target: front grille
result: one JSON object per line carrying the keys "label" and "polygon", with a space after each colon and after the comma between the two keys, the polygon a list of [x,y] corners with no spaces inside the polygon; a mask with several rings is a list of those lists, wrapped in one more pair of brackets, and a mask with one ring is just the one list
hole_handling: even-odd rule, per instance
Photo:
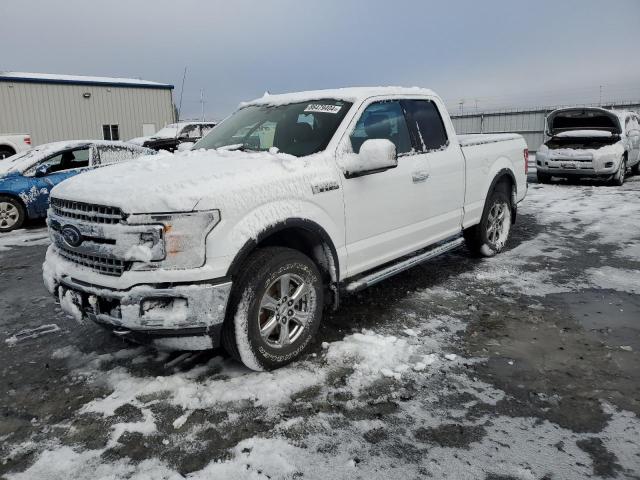
{"label": "front grille", "polygon": [[62,257],[71,262],[94,270],[99,273],[114,276],[121,276],[125,270],[129,267],[129,262],[124,261],[108,257],[74,252],[64,248],[59,248],[58,252]]}
{"label": "front grille", "polygon": [[81,220],[89,222],[104,224],[116,224],[125,218],[123,213],[119,208],[72,201],[55,198],[51,198],[50,203],[51,207],[56,215],[63,217]]}

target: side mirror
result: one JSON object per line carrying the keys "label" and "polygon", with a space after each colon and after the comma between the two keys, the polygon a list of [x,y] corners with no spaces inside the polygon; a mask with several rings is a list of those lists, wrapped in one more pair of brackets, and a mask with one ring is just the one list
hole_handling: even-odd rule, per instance
{"label": "side mirror", "polygon": [[44,164],[42,165],[41,165],[36,168],[34,176],[37,177],[43,177],[49,174],[50,172],[50,165]]}
{"label": "side mirror", "polygon": [[387,139],[368,139],[362,145],[358,154],[346,154],[340,163],[346,178],[353,178],[376,173],[382,172],[389,169],[397,167],[398,164],[395,144]]}

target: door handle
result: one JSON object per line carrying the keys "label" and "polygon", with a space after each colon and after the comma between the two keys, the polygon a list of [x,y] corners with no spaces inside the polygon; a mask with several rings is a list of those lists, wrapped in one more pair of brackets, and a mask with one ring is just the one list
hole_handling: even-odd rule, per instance
{"label": "door handle", "polygon": [[421,183],[427,181],[430,176],[429,172],[423,171],[416,171],[412,173],[412,179],[413,183]]}

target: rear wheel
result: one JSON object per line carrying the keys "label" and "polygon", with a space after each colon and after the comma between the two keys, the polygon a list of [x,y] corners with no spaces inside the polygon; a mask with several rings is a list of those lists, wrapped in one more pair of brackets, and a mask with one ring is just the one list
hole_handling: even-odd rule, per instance
{"label": "rear wheel", "polygon": [[619,169],[616,173],[612,178],[610,182],[612,186],[621,186],[624,184],[626,175],[627,165],[627,161],[626,157],[623,157],[620,163]]}
{"label": "rear wheel", "polygon": [[0,232],[8,232],[20,228],[25,220],[25,211],[23,205],[17,200],[13,198],[4,196],[0,196]]}
{"label": "rear wheel", "polygon": [[323,304],[323,284],[317,267],[307,256],[295,250],[281,247],[270,247],[257,250],[249,257],[236,281],[230,300],[228,315],[223,328],[222,345],[235,358],[254,370],[268,370],[284,366],[300,356],[315,336],[321,320]]}
{"label": "rear wheel", "polygon": [[0,147],[0,159],[8,158],[16,153],[15,151],[9,148],[5,147]]}
{"label": "rear wheel", "polygon": [[495,189],[490,196],[483,213],[480,223],[464,231],[464,235],[468,248],[474,253],[481,256],[490,257],[502,251],[508,239],[512,222],[512,212],[510,196],[506,184],[502,184]]}
{"label": "rear wheel", "polygon": [[538,183],[544,184],[548,184],[551,183],[551,175],[548,174],[543,172],[538,171],[536,174]]}
{"label": "rear wheel", "polygon": [[640,175],[640,159],[631,169],[633,174],[636,175]]}

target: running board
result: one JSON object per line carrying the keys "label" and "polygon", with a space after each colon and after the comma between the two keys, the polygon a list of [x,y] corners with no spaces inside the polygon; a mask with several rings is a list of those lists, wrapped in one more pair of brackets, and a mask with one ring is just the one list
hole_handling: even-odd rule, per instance
{"label": "running board", "polygon": [[430,250],[376,271],[359,279],[347,284],[345,288],[348,293],[353,293],[378,283],[397,274],[409,269],[423,262],[459,247],[465,243],[464,238],[460,237],[438,246]]}

